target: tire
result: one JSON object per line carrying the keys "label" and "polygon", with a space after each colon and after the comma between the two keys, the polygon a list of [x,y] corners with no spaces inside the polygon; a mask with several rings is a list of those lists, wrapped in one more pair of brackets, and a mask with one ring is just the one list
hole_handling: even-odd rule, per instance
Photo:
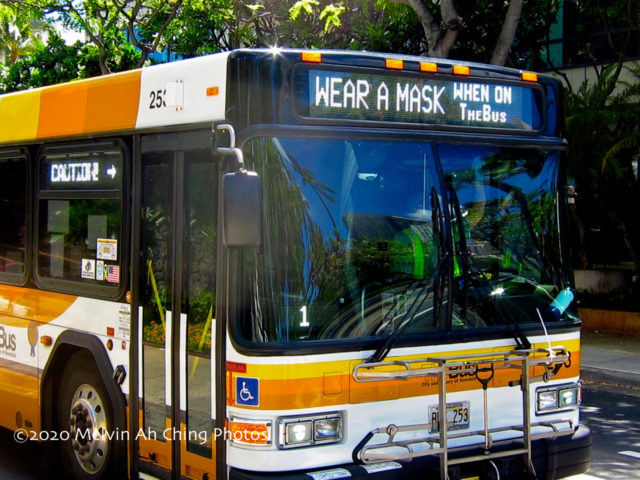
{"label": "tire", "polygon": [[110,403],[106,388],[91,356],[83,351],[73,355],[64,368],[56,409],[56,426],[60,436],[59,448],[63,466],[68,478],[87,480],[113,479],[114,439],[106,435],[114,432],[113,407]]}

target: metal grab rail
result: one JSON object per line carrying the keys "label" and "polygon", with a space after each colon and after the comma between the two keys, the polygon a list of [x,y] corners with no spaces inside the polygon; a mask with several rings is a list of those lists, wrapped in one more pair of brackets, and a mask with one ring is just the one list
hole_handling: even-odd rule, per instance
{"label": "metal grab rail", "polygon": [[[574,433],[575,427],[571,420],[565,419],[549,422],[531,423],[530,384],[535,381],[550,381],[563,366],[571,363],[570,353],[562,346],[549,349],[508,350],[483,354],[470,354],[445,357],[432,357],[410,360],[363,363],[355,367],[352,375],[355,381],[360,383],[410,379],[424,377],[436,377],[438,381],[438,404],[440,419],[437,435],[430,435],[404,440],[395,438],[400,434],[408,432],[430,431],[430,424],[398,426],[393,424],[372,430],[356,448],[353,457],[366,464],[395,460],[411,461],[415,458],[431,455],[439,455],[441,479],[448,480],[448,466],[515,455],[523,455],[530,474],[535,476],[532,463],[531,441],[543,438],[553,438]],[[480,430],[450,434],[446,417],[447,375],[470,373],[483,385],[484,428]],[[519,370],[519,379],[508,383],[511,387],[520,386],[522,392],[523,418],[522,424],[489,429],[487,397],[487,387],[497,370]],[[461,452],[479,446],[484,447],[484,454],[463,456],[449,460],[449,454]],[[452,448],[448,447],[448,440],[472,437],[480,439],[467,445]],[[504,440],[494,441],[493,434],[508,431],[521,432],[521,436]],[[523,442],[520,447],[495,452],[495,446]],[[388,435],[385,442],[367,445],[376,435]],[[544,374],[536,376],[531,375],[534,368],[544,368]],[[547,428],[546,432],[532,433],[532,428]]]}

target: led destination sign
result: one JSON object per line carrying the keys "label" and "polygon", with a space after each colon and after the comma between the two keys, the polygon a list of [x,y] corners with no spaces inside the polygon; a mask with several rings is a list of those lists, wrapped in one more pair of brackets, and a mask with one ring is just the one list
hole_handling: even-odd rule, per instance
{"label": "led destination sign", "polygon": [[304,117],[316,119],[331,119],[352,122],[368,122],[372,121],[416,124],[507,129],[522,131],[534,131],[542,129],[542,120],[539,110],[541,91],[534,87],[519,86],[506,83],[484,83],[473,80],[425,76],[417,77],[362,72],[308,69],[299,72],[298,85],[302,90],[298,97],[298,113]]}
{"label": "led destination sign", "polygon": [[71,156],[53,155],[43,158],[41,165],[41,187],[47,190],[110,189],[119,189],[122,181],[122,160],[120,155],[108,153],[100,157],[87,154],[79,154]]}

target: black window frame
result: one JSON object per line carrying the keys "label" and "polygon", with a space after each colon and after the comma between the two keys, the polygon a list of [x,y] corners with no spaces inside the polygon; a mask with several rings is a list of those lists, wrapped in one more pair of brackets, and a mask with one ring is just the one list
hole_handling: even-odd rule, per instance
{"label": "black window frame", "polygon": [[[130,237],[130,184],[131,150],[122,139],[117,138],[75,143],[42,146],[38,151],[34,165],[35,175],[33,201],[33,234],[32,238],[33,262],[32,268],[34,281],[38,288],[68,294],[109,299],[117,299],[122,297],[127,289],[129,275]],[[104,285],[88,284],[81,281],[48,277],[39,273],[39,268],[41,264],[38,246],[40,235],[40,201],[53,199],[71,200],[112,199],[120,201],[120,230],[118,242],[118,257],[117,264],[120,268],[120,283],[105,283]],[[43,190],[41,186],[41,166],[47,155],[57,155],[85,153],[113,152],[120,150],[122,178],[119,191],[112,189],[85,189],[77,188],[65,190]]]}
{"label": "black window frame", "polygon": [[25,209],[24,224],[25,229],[24,254],[23,260],[24,264],[22,272],[18,273],[8,272],[0,272],[0,283],[22,286],[27,282],[28,276],[31,269],[30,241],[31,235],[31,219],[30,215],[32,203],[32,198],[31,167],[30,156],[28,150],[23,148],[12,148],[0,151],[0,161],[15,159],[18,160],[24,160],[25,165],[24,192],[24,205]]}
{"label": "black window frame", "polygon": [[[250,127],[240,132],[237,143],[243,150],[249,141],[256,137],[265,136],[297,136],[324,139],[328,138],[371,139],[372,133],[379,139],[390,138],[399,138],[405,141],[421,141],[441,143],[462,144],[530,149],[538,150],[543,149],[564,152],[568,149],[566,141],[559,137],[536,137],[521,135],[503,135],[426,131],[392,128],[383,129],[359,128],[339,126],[320,130],[312,126],[258,124]],[[322,340],[310,342],[275,342],[263,343],[247,340],[239,334],[240,328],[240,282],[233,282],[231,289],[227,292],[229,305],[229,338],[233,346],[242,354],[256,357],[272,355],[293,356],[297,355],[348,352],[376,349],[386,339],[369,337]],[[464,329],[445,332],[431,332],[419,335],[402,335],[396,343],[396,347],[410,347],[468,342],[471,334],[479,341],[503,340],[513,338],[512,328],[507,325],[470,331]],[[573,332],[579,324],[577,317],[572,316],[545,326],[548,330],[557,333]],[[241,274],[240,261],[238,252],[231,252],[226,269],[228,278],[238,278]],[[542,325],[538,323],[530,323],[520,326],[527,336],[543,335]],[[567,236],[566,225],[561,225],[560,241],[566,249]],[[565,263],[563,267],[564,274],[568,275],[571,268],[570,264]],[[561,207],[560,217],[565,219],[566,213]],[[566,162],[566,157],[561,155],[560,162]]]}

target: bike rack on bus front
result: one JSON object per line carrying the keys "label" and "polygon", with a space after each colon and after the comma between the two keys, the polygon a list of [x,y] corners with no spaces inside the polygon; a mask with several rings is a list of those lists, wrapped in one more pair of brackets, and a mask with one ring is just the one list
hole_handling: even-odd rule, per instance
{"label": "bike rack on bus front", "polygon": [[[484,354],[471,354],[446,357],[433,357],[403,361],[392,361],[359,364],[353,371],[353,379],[359,383],[412,379],[422,377],[436,377],[438,381],[438,405],[440,418],[446,419],[447,376],[453,374],[469,374],[477,379],[483,387],[484,429],[450,434],[448,421],[438,421],[438,435],[429,435],[430,424],[422,424],[399,426],[393,424],[370,431],[354,450],[354,460],[367,464],[398,460],[410,461],[417,457],[440,455],[441,480],[448,479],[448,466],[523,454],[529,472],[533,473],[531,441],[543,438],[553,438],[574,433],[575,427],[571,419],[562,419],[549,422],[531,422],[530,384],[535,381],[549,381],[570,359],[570,354],[563,346],[550,349],[511,350]],[[523,424],[489,428],[486,389],[495,372],[504,369],[520,370],[520,377],[508,386],[520,386],[522,392]],[[479,455],[471,455],[450,459],[448,454],[460,452],[483,445],[485,452]],[[473,437],[483,439],[460,447],[448,447],[448,440]],[[510,431],[522,433],[520,437],[494,441],[493,434]],[[426,431],[426,436],[402,440],[395,438],[404,433]],[[496,451],[494,447],[513,443],[521,440],[522,447]],[[370,441],[378,435],[387,435],[386,441],[369,445]],[[536,368],[544,368],[543,375],[532,376],[531,371]],[[541,427],[546,431],[533,434],[531,429]],[[385,371],[375,370],[382,367]],[[388,370],[394,367],[398,370]]]}

